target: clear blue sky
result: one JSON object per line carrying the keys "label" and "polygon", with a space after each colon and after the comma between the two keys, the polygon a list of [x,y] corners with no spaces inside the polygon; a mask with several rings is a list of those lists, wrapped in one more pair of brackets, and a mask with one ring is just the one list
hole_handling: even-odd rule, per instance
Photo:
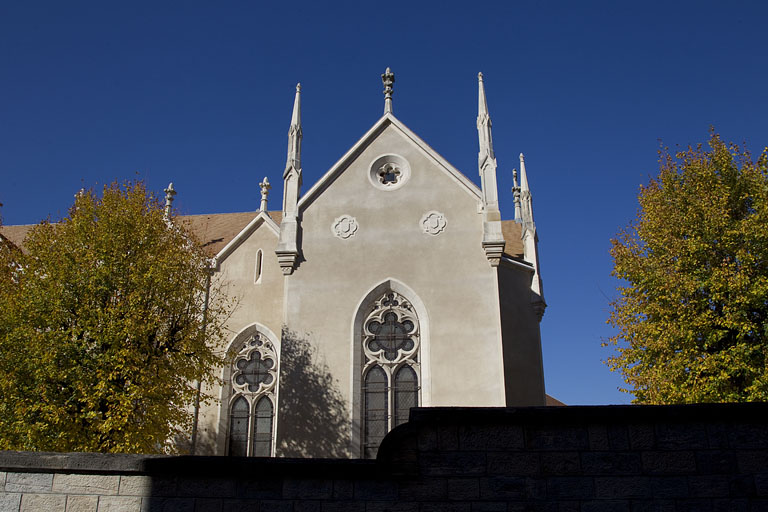
{"label": "clear blue sky", "polygon": [[179,193],[176,204],[182,213],[234,212],[258,209],[258,182],[266,175],[273,184],[270,209],[279,209],[290,113],[295,82],[302,82],[305,191],[382,115],[381,74],[390,65],[395,73],[394,114],[477,184],[476,72],[484,72],[499,167],[503,217],[512,218],[511,170],[518,166],[518,153],[525,152],[540,239],[541,264],[548,309],[541,324],[547,392],[570,404],[624,403],[632,397],[616,391],[622,381],[600,362],[609,354],[599,343],[612,332],[604,323],[617,284],[610,276],[609,239],[635,216],[637,187],[657,172],[659,140],[672,147],[706,140],[710,124],[727,139],[745,143],[757,154],[768,142],[766,2],[398,2],[65,2],[3,2],[0,6],[0,199],[4,224],[34,223],[65,214],[77,189],[140,176],[157,192],[173,180]]}

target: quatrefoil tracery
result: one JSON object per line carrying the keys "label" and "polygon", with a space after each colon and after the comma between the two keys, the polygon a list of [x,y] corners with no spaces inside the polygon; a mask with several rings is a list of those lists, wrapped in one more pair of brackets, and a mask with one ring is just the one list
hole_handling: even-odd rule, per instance
{"label": "quatrefoil tracery", "polygon": [[395,364],[410,358],[412,359],[418,348],[419,340],[418,321],[411,305],[406,299],[394,292],[388,292],[375,302],[374,309],[364,323],[364,331],[363,348],[369,363],[375,362],[389,364]]}
{"label": "quatrefoil tracery", "polygon": [[234,362],[234,372],[232,378],[233,387],[238,391],[249,393],[259,393],[273,389],[277,376],[276,353],[271,343],[262,339],[259,335],[252,335],[243,345]]}

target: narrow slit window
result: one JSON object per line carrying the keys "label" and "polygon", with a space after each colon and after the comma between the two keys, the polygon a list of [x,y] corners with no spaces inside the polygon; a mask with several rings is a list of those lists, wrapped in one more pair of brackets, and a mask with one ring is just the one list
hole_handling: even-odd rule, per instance
{"label": "narrow slit window", "polygon": [[261,279],[262,273],[262,263],[263,253],[260,248],[257,252],[255,261],[254,282],[255,284],[259,284]]}

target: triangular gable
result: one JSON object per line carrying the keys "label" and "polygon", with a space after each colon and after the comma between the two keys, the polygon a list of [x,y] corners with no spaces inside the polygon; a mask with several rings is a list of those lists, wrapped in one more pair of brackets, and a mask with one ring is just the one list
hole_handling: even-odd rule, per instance
{"label": "triangular gable", "polygon": [[279,237],[280,227],[265,211],[260,211],[256,217],[247,225],[223,248],[219,251],[215,257],[217,267],[223,261],[262,224],[266,225],[273,233],[277,237]]}
{"label": "triangular gable", "polygon": [[298,204],[299,208],[305,207],[322,191],[329,186],[367,146],[388,126],[395,126],[407,139],[411,140],[424,156],[431,160],[447,174],[469,194],[477,200],[481,200],[482,194],[480,189],[466,176],[454,167],[417,135],[390,113],[385,113],[368,131],[365,135],[346,152],[301,198]]}

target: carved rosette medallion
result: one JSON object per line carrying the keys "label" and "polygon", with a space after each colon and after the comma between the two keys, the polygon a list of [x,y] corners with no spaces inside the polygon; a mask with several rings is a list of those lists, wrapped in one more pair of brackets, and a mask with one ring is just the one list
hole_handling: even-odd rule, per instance
{"label": "carved rosette medallion", "polygon": [[277,380],[277,358],[275,350],[271,342],[262,338],[259,334],[255,334],[246,339],[235,357],[233,366],[232,383],[234,391],[252,395],[273,391]]}
{"label": "carved rosette medallion", "polygon": [[348,239],[354,236],[359,227],[355,218],[349,215],[342,215],[333,221],[331,228],[333,235],[341,239]]}
{"label": "carved rosette medallion", "polygon": [[445,229],[447,222],[445,217],[442,213],[435,211],[430,211],[425,214],[420,221],[420,225],[423,231],[424,232],[431,235],[437,235]]}
{"label": "carved rosette medallion", "polygon": [[414,366],[419,344],[419,323],[412,304],[399,294],[389,291],[375,302],[373,310],[366,319],[363,328],[363,348],[366,360],[366,367],[373,364],[379,364],[385,367],[394,367],[407,360]]}

